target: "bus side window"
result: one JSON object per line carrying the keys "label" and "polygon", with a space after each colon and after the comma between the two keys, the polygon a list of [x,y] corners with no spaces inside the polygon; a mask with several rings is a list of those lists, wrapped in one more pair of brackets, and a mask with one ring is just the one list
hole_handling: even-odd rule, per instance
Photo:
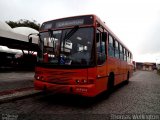
{"label": "bus side window", "polygon": [[130,64],[132,62],[132,58],[131,53],[129,54]]}
{"label": "bus side window", "polygon": [[128,61],[130,64],[130,53],[128,51]]}
{"label": "bus side window", "polygon": [[123,59],[125,62],[125,48],[123,46]]}
{"label": "bus side window", "polygon": [[102,53],[106,55],[106,42],[107,36],[107,32],[106,31],[102,33]]}
{"label": "bus side window", "polygon": [[101,44],[100,46],[101,42],[101,36],[100,31],[97,30],[96,33],[96,42],[97,52],[101,52]]}
{"label": "bus side window", "polygon": [[110,34],[109,36],[108,47],[108,52],[109,56],[114,57],[114,43],[113,38]]}
{"label": "bus side window", "polygon": [[127,50],[127,62],[129,62],[129,52]]}
{"label": "bus side window", "polygon": [[126,49],[124,47],[124,61],[126,61],[127,60],[126,55]]}
{"label": "bus side window", "polygon": [[115,39],[115,57],[119,59],[119,45],[117,41]]}
{"label": "bus side window", "polygon": [[125,48],[124,58],[126,62],[127,60],[127,50]]}
{"label": "bus side window", "polygon": [[123,49],[121,43],[120,46],[120,59],[123,60]]}
{"label": "bus side window", "polygon": [[131,53],[131,64],[133,61],[133,57]]}

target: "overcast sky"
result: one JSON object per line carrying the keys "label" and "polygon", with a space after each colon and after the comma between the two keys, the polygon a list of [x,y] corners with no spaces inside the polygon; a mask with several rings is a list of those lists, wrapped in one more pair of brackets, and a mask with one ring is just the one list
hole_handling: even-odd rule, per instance
{"label": "overcast sky", "polygon": [[160,0],[0,0],[0,21],[7,21],[11,20],[15,21],[21,19],[35,20],[39,23],[49,20],[70,16],[88,14],[95,14],[100,17],[102,21],[105,21],[106,25],[114,32],[133,53],[134,60],[141,62],[160,62],[160,4]]}

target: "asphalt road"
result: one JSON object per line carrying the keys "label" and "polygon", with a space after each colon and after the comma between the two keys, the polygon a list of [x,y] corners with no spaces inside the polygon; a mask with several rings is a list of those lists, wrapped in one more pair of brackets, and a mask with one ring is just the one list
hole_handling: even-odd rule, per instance
{"label": "asphalt road", "polygon": [[101,95],[94,99],[86,99],[78,96],[58,95],[41,95],[28,98],[14,101],[7,103],[0,104],[0,113],[2,118],[8,117],[12,117],[19,120],[34,119],[34,120],[39,119],[43,120],[46,119],[66,119],[64,120],[71,119],[75,120],[82,119],[86,119],[86,120],[90,119],[94,120],[99,119],[99,120],[104,119],[104,120],[109,118],[112,119],[135,119],[135,117],[138,119],[149,119],[149,117],[155,120],[160,119],[160,76],[157,75],[156,72],[137,71],[131,79],[128,85],[123,84],[119,87],[109,96],[105,93]]}
{"label": "asphalt road", "polygon": [[0,92],[4,91],[17,89],[24,88],[33,87],[34,73],[35,72],[21,71],[23,72],[17,71],[11,71],[13,72],[9,71],[11,72],[0,72]]}

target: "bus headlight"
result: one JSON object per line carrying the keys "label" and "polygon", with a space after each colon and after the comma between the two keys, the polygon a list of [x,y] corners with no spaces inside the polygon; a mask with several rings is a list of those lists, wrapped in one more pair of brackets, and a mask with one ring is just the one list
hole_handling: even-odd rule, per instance
{"label": "bus headlight", "polygon": [[82,83],[86,84],[88,81],[84,79],[83,81],[82,79]]}
{"label": "bus headlight", "polygon": [[80,80],[76,80],[76,83],[79,84],[80,82]]}
{"label": "bus headlight", "polygon": [[36,75],[35,74],[35,79],[38,80],[40,79],[40,77]]}

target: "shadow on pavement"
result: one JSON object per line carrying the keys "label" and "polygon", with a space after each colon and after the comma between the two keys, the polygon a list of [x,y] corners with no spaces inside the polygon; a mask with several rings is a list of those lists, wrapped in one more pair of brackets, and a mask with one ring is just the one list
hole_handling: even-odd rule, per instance
{"label": "shadow on pavement", "polygon": [[42,96],[37,99],[36,98],[37,102],[42,102],[42,104],[45,103],[49,104],[50,106],[54,105],[58,105],[69,106],[79,108],[88,108],[96,105],[108,99],[109,99],[110,95],[111,95],[120,89],[125,85],[128,83],[123,82],[125,83],[122,83],[115,87],[115,89],[110,93],[107,91],[104,92],[100,94],[95,97],[84,97],[76,95],[59,94],[47,93],[43,93]]}

